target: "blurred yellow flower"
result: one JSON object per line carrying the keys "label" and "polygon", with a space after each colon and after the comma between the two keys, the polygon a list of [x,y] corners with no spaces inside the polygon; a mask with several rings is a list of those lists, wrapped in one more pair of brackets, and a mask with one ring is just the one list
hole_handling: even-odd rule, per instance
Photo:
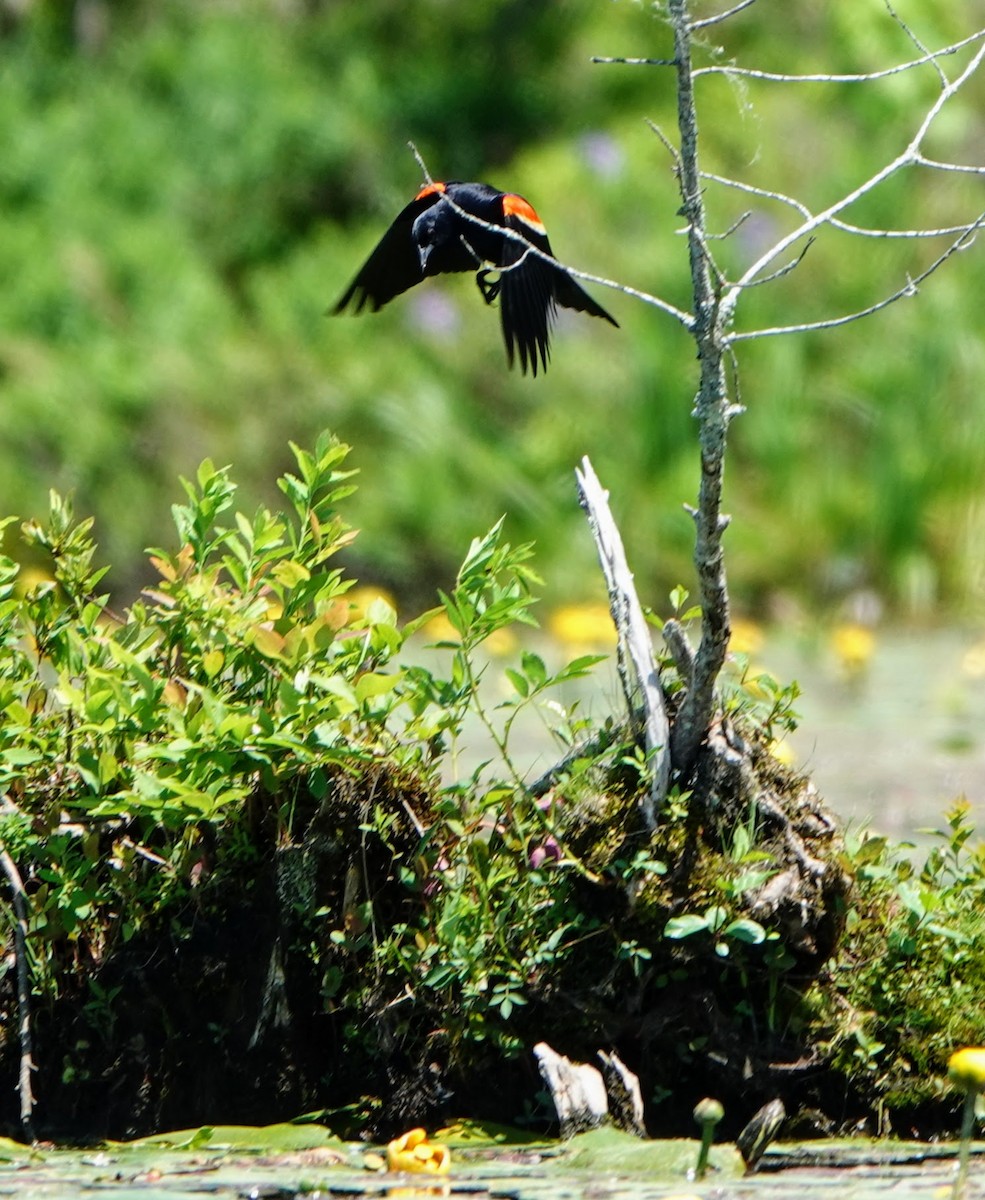
{"label": "blurred yellow flower", "polygon": [[43,585],[49,585],[54,583],[53,577],[49,571],[33,565],[22,566],[16,578],[15,588],[18,595],[25,596]]}
{"label": "blurred yellow flower", "polygon": [[981,641],[968,649],[962,657],[962,670],[964,674],[972,678],[980,678],[985,675],[985,641]]}
{"label": "blurred yellow flower", "polygon": [[773,739],[770,743],[768,749],[772,758],[784,766],[792,767],[795,764],[797,756],[792,746],[785,740]]}
{"label": "blurred yellow flower", "polygon": [[349,603],[354,621],[365,620],[373,603],[381,602],[385,604],[396,613],[397,609],[395,598],[385,590],[374,586],[365,585],[355,587],[345,594]]}
{"label": "blurred yellow flower", "polygon": [[[429,643],[448,642],[458,645],[462,639],[443,610],[430,619],[420,630]],[[493,631],[482,644],[481,649],[486,653],[495,657],[501,657],[514,653],[519,643],[516,633],[509,626]]]}
{"label": "blurred yellow flower", "polygon": [[415,1128],[389,1143],[387,1147],[387,1162],[389,1170],[440,1175],[449,1174],[451,1159],[449,1148],[439,1143],[429,1143],[425,1129]]}
{"label": "blurred yellow flower", "polygon": [[742,618],[733,618],[731,622],[731,633],[729,647],[731,653],[749,655],[757,653],[762,647],[765,637],[762,627],[750,620]]}
{"label": "blurred yellow flower", "polygon": [[616,641],[616,633],[608,606],[603,603],[586,603],[560,606],[549,614],[546,628],[555,640],[568,647],[575,646],[600,647],[614,645]]}
{"label": "blurred yellow flower", "polygon": [[876,640],[873,631],[868,627],[855,623],[845,623],[838,626],[833,630],[830,641],[831,647],[842,668],[850,676],[859,675],[868,665],[875,651]]}
{"label": "blurred yellow flower", "polygon": [[458,644],[461,640],[460,635],[454,627],[444,611],[440,611],[421,628],[421,632],[429,642],[452,642]]}
{"label": "blurred yellow flower", "polygon": [[483,644],[483,649],[488,653],[496,657],[502,657],[514,653],[518,645],[518,639],[512,629],[507,627],[493,631]]}

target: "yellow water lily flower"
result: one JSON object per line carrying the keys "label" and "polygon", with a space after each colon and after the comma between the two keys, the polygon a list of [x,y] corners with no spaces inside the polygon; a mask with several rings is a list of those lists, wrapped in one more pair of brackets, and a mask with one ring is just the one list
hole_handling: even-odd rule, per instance
{"label": "yellow water lily flower", "polygon": [[449,1149],[440,1143],[429,1143],[425,1129],[415,1128],[387,1144],[387,1164],[390,1171],[444,1175],[450,1172],[451,1158]]}
{"label": "yellow water lily flower", "polygon": [[976,1098],[985,1088],[985,1047],[965,1047],[953,1053],[948,1060],[948,1074],[951,1081],[965,1093],[959,1154],[959,1167],[952,1194],[952,1200],[963,1200],[967,1193],[967,1185],[970,1149],[975,1115]]}
{"label": "yellow water lily flower", "polygon": [[985,1091],[985,1048],[977,1047],[967,1047],[954,1052],[950,1057],[948,1063],[948,1074],[951,1081],[957,1086],[965,1090]]}

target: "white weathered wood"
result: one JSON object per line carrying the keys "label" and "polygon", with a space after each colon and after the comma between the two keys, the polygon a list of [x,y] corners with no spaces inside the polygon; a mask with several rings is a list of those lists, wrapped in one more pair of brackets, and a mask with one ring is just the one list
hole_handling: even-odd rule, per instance
{"label": "white weathered wood", "polygon": [[631,718],[642,724],[651,779],[649,794],[642,807],[647,826],[652,832],[667,794],[670,779],[669,722],[649,631],[628,565],[621,536],[609,508],[607,492],[603,489],[587,456],[575,473],[581,504],[585,510],[593,534],[609,597],[610,608],[618,637],[618,668]]}
{"label": "white weathered wood", "polygon": [[533,1049],[540,1073],[551,1094],[559,1120],[561,1137],[566,1138],[597,1127],[605,1121],[609,1114],[607,1093],[602,1074],[590,1064],[575,1063],[555,1051],[546,1042],[539,1042]]}

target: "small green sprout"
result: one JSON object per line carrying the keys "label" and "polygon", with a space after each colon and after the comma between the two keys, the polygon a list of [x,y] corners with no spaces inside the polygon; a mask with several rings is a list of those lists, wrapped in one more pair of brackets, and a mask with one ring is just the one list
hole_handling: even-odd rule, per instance
{"label": "small green sprout", "polygon": [[724,1115],[723,1107],[719,1101],[709,1098],[705,1098],[698,1102],[693,1113],[695,1121],[702,1128],[701,1141],[697,1163],[694,1172],[694,1178],[698,1181],[702,1180],[706,1174],[710,1149],[714,1135],[714,1130]]}

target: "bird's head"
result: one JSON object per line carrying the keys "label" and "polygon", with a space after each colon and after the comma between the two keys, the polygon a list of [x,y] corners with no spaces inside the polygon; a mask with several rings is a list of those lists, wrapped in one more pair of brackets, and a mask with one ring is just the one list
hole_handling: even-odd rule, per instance
{"label": "bird's head", "polygon": [[422,274],[427,275],[428,262],[435,247],[441,243],[441,223],[439,213],[443,205],[439,202],[426,210],[417,217],[412,228],[412,237],[419,254]]}
{"label": "bird's head", "polygon": [[412,237],[419,253],[422,275],[437,274],[446,269],[448,265],[440,265],[436,262],[431,262],[432,254],[457,238],[455,210],[442,199],[419,215],[414,222],[412,229]]}

